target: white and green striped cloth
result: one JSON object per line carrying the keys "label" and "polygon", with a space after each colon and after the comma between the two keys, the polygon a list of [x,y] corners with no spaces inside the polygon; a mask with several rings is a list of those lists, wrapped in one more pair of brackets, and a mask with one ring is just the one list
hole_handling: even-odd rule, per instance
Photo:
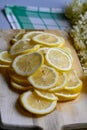
{"label": "white and green striped cloth", "polygon": [[64,11],[61,9],[50,8],[34,7],[17,6],[13,6],[7,5],[5,8],[5,12],[8,20],[10,24],[13,29],[46,29],[53,30],[51,29],[56,30],[60,29],[63,30],[68,30],[70,27],[69,23],[66,18],[64,14]]}

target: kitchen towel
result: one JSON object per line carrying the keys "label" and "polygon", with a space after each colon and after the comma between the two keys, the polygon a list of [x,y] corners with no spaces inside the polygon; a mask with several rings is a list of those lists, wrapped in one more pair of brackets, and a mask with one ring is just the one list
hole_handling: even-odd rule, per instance
{"label": "kitchen towel", "polygon": [[5,13],[10,24],[13,29],[43,29],[56,30],[60,29],[61,30],[66,30],[66,31],[70,29],[70,25],[64,14],[64,10],[56,8],[50,8],[36,7],[26,6],[28,7],[22,6],[14,6],[9,5],[5,6]]}

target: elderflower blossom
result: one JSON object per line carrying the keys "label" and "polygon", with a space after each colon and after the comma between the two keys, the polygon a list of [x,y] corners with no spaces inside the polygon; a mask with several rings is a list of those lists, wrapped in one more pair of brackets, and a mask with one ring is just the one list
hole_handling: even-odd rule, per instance
{"label": "elderflower blossom", "polygon": [[77,51],[79,57],[82,64],[83,69],[86,76],[87,76],[87,13],[86,11],[84,15],[82,15],[81,13],[80,18],[76,23],[76,25],[74,25],[71,31],[71,37],[72,37],[74,41],[74,45]]}

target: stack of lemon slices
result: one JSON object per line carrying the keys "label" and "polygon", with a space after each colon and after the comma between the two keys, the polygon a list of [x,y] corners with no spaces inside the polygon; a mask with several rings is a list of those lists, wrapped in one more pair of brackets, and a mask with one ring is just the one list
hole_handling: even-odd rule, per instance
{"label": "stack of lemon slices", "polygon": [[68,101],[74,99],[79,96],[80,93],[82,88],[82,82],[79,78],[77,72],[72,67],[73,63],[73,59],[71,50],[67,47],[65,45],[65,39],[62,37],[53,34],[40,31],[30,31],[32,32],[21,33],[17,34],[12,40],[14,41],[9,50],[7,51],[0,52],[0,68],[6,68],[9,70],[9,74],[11,87],[17,90],[22,92],[22,93],[19,97],[19,101],[22,107],[26,109],[28,111],[35,114],[40,114],[40,115],[49,113],[53,111],[56,107],[58,101]]}

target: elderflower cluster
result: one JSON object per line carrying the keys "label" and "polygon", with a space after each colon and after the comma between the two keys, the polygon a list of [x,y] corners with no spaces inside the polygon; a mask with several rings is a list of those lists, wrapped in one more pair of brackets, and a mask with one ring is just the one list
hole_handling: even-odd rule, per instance
{"label": "elderflower cluster", "polygon": [[79,57],[82,64],[82,65],[84,72],[86,75],[87,77],[87,10],[84,15],[81,14],[79,19],[73,27],[71,31],[71,37],[72,37],[74,41],[74,45],[77,51]]}

